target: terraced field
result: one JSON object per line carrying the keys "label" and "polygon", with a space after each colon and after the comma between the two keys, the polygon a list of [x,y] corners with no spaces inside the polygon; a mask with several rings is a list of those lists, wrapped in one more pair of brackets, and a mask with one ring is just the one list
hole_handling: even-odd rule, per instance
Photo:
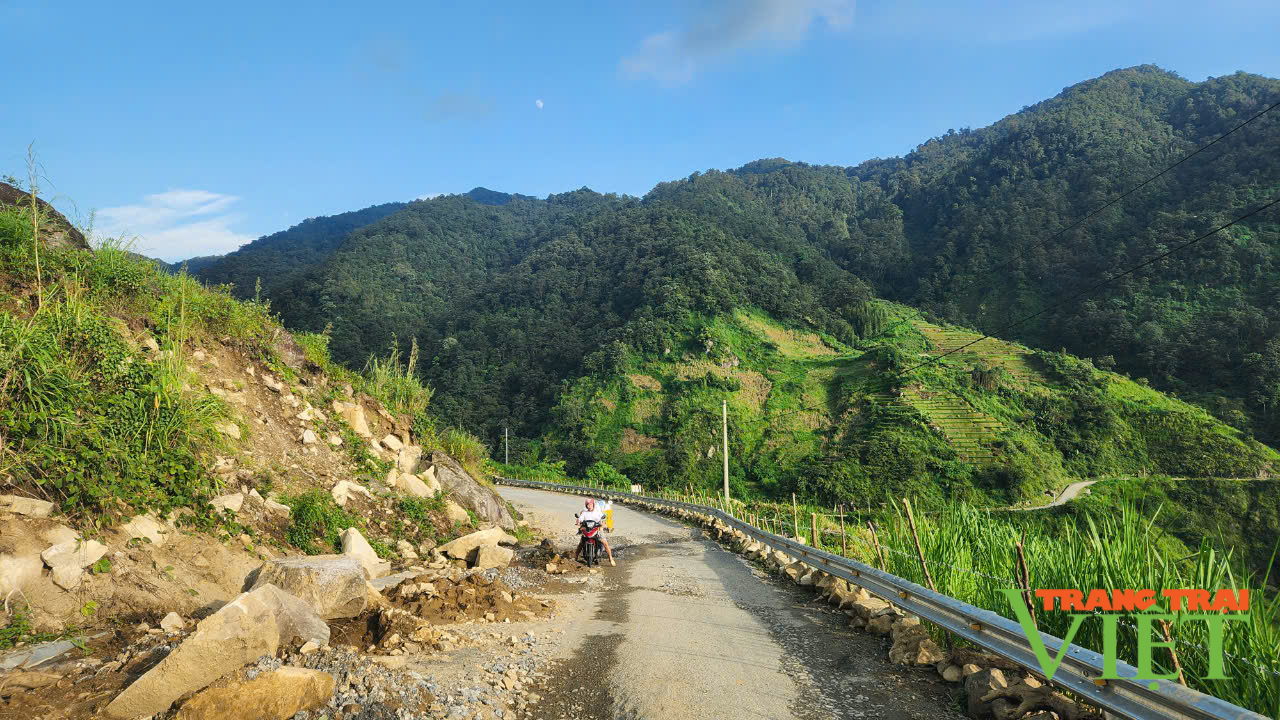
{"label": "terraced field", "polygon": [[932,354],[936,356],[954,352],[948,359],[971,364],[984,363],[988,365],[1002,367],[1024,387],[1032,382],[1043,382],[1044,378],[1031,366],[1033,356],[1030,350],[1020,345],[992,338],[983,339],[975,344],[969,345],[983,336],[979,333],[954,327],[945,327],[918,320],[912,323],[933,347]]}
{"label": "terraced field", "polygon": [[905,408],[910,406],[925,416],[928,422],[945,436],[948,442],[959,454],[962,461],[977,464],[989,462],[997,456],[992,446],[1006,426],[998,419],[973,407],[964,399],[948,391],[932,391],[916,386],[904,388],[900,397],[887,392],[872,394],[878,401]]}

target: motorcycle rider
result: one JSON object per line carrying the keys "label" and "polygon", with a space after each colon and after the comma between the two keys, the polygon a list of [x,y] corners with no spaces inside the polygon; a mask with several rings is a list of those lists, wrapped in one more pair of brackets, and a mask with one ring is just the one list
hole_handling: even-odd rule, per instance
{"label": "motorcycle rider", "polygon": [[[585,511],[576,515],[577,524],[587,520],[591,520],[603,526],[605,519],[604,513],[596,509],[596,500],[589,498],[585,502]],[[603,533],[597,533],[596,538],[603,546],[609,559],[611,566],[616,566],[609,544],[604,538]],[[574,561],[577,562],[583,547],[583,543],[581,539],[574,553]]]}

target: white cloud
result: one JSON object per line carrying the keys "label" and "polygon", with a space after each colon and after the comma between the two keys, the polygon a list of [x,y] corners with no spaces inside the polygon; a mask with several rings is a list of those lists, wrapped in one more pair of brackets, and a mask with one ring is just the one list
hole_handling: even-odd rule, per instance
{"label": "white cloud", "polygon": [[540,110],[543,109],[544,105],[544,101],[541,99],[536,99],[535,104],[536,108]]}
{"label": "white cloud", "polygon": [[440,196],[444,193],[434,192],[429,192],[420,195],[415,198],[417,200],[429,200]]}
{"label": "white cloud", "polygon": [[621,66],[625,72],[638,76],[650,76],[667,87],[687,83],[702,69],[736,53],[757,48],[784,49],[800,45],[816,20],[824,21],[830,27],[840,29],[850,26],[853,20],[854,0],[748,0],[744,2],[719,2],[687,26],[653,34],[645,38],[638,51],[622,59]]}
{"label": "white cloud", "polygon": [[169,261],[204,255],[227,253],[253,240],[253,236],[233,231],[230,226],[240,218],[226,211],[240,198],[203,190],[178,189],[146,196],[141,204],[105,208],[97,212],[95,234],[97,238],[117,238],[132,243],[134,251]]}

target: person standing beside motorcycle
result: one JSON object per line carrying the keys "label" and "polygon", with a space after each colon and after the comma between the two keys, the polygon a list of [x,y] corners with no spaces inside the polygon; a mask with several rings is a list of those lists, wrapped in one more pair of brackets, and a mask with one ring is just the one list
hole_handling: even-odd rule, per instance
{"label": "person standing beside motorcycle", "polygon": [[[589,498],[585,502],[585,511],[576,515],[576,522],[580,524],[584,521],[590,520],[603,525],[605,517],[603,512],[596,509],[596,500]],[[603,546],[609,559],[611,566],[616,566],[611,549],[608,543],[601,534],[597,538]],[[582,550],[582,542],[580,541],[574,553],[574,561],[577,562]]]}

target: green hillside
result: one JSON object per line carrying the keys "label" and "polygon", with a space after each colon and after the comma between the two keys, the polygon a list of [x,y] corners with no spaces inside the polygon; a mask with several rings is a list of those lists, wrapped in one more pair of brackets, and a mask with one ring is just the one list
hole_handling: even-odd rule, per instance
{"label": "green hillside", "polygon": [[1197,408],[1074,357],[988,340],[933,363],[948,342],[963,343],[980,336],[958,328],[940,326],[901,306],[877,303],[879,321],[891,330],[884,339],[853,347],[831,336],[787,327],[758,311],[740,310],[713,318],[691,317],[683,341],[650,353],[628,353],[617,372],[580,378],[562,396],[545,450],[552,455],[606,460],[640,483],[714,489],[722,473],[720,402],[728,400],[731,444],[731,479],[739,495],[783,497],[795,492],[827,504],[909,494],[927,502],[962,500],[985,506],[1043,502],[1075,478],[1120,475],[1210,476],[1252,478],[1274,471],[1280,455]]}

